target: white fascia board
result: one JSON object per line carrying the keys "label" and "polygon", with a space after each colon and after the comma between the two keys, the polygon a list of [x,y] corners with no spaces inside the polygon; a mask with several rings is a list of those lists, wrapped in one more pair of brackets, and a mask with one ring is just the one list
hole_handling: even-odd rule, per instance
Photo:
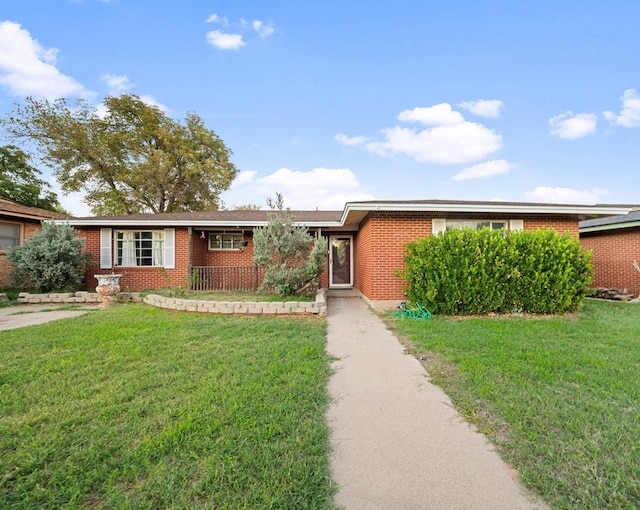
{"label": "white fascia board", "polygon": [[481,204],[451,203],[391,203],[347,203],[342,217],[343,223],[350,211],[382,211],[405,212],[415,211],[434,212],[502,213],[507,214],[561,214],[584,215],[617,215],[626,214],[632,210],[630,207],[610,206],[596,206],[574,205],[519,204],[485,203]]}
{"label": "white fascia board", "polygon": [[[245,221],[230,222],[199,220],[181,220],[177,221],[149,220],[129,220],[125,219],[115,220],[107,218],[95,219],[83,218],[85,219],[56,220],[57,223],[68,223],[72,226],[116,227],[184,227],[205,228],[209,229],[214,228],[250,228],[266,226],[268,221],[251,222]],[[329,228],[342,226],[339,222],[294,222],[294,225],[299,226],[299,225],[316,228]]]}
{"label": "white fascia board", "polygon": [[585,227],[580,228],[579,231],[581,233],[595,232],[599,231],[616,230],[635,227],[640,227],[640,221],[632,221],[634,222],[616,223],[610,224]]}

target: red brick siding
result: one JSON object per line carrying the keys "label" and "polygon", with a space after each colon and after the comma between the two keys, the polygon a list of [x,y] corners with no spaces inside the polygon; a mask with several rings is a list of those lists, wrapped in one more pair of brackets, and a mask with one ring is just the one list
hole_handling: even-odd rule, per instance
{"label": "red brick siding", "polygon": [[640,295],[640,274],[633,269],[633,261],[637,260],[640,265],[640,228],[631,228],[612,231],[595,232],[582,234],[580,239],[583,247],[592,251],[592,261],[595,273],[594,285],[600,287],[606,287],[625,288],[636,296]]}
{"label": "red brick siding", "polygon": [[[1,249],[0,250],[0,290],[11,287],[10,274],[13,270],[13,265],[9,264],[6,257],[6,251]],[[22,244],[33,236],[33,234],[41,230],[41,222],[24,222],[14,221],[10,219],[1,221],[5,223],[16,224],[21,224],[21,238],[20,243]]]}
{"label": "red brick siding", "polygon": [[400,300],[404,298],[404,281],[395,274],[397,270],[404,268],[404,256],[406,252],[406,244],[432,234],[432,218],[501,220],[524,219],[524,230],[534,230],[540,228],[552,228],[562,233],[567,232],[578,237],[578,219],[569,217],[523,216],[510,215],[457,213],[453,214],[410,212],[372,212],[362,223],[355,242],[355,287],[371,300]]}
{"label": "red brick siding", "polygon": [[432,230],[431,223],[431,218],[422,213],[375,212],[370,214],[362,224],[355,242],[355,285],[364,295],[373,300],[395,300],[403,298],[404,281],[395,274],[396,270],[404,268],[405,247],[407,243],[430,234]]}
{"label": "red brick siding", "polygon": [[[166,269],[159,267],[119,267],[114,265],[111,269],[100,269],[100,228],[82,228],[78,233],[79,237],[85,238],[85,250],[93,255],[95,264],[88,269],[84,283],[89,290],[97,284],[96,280],[93,275],[100,274],[118,273],[124,275],[120,280],[120,285],[123,291],[137,291],[165,287],[176,287],[184,285],[187,281],[189,268],[188,259],[188,228],[175,228],[175,269]],[[116,252],[112,244],[112,254]],[[115,264],[115,256],[112,261]]]}

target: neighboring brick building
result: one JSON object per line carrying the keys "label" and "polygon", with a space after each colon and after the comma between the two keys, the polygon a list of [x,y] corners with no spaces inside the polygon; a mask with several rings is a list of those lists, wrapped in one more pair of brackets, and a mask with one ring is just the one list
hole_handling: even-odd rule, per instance
{"label": "neighboring brick building", "polygon": [[640,211],[636,210],[627,214],[583,221],[580,224],[580,239],[583,247],[593,252],[592,258],[595,274],[595,287],[624,288],[636,296],[640,296],[640,273],[634,269],[633,262],[637,261],[640,265]]}
{"label": "neighboring brick building", "polygon": [[50,219],[64,219],[69,217],[66,215],[25,205],[0,195],[0,289],[7,288],[10,284],[9,275],[12,269],[6,259],[6,252],[5,248],[11,246],[18,246],[22,244],[36,232],[40,230],[42,221]]}
{"label": "neighboring brick building", "polygon": [[[382,309],[396,306],[403,298],[404,282],[395,273],[404,266],[403,259],[407,242],[452,228],[477,228],[487,226],[493,229],[530,230],[546,227],[578,236],[579,222],[586,219],[626,213],[630,208],[615,206],[582,206],[549,204],[426,200],[422,201],[379,201],[347,203],[343,211],[293,211],[297,222],[328,239],[327,269],[322,278],[322,286],[330,288],[356,288],[374,307]],[[268,223],[268,211],[217,211],[204,213],[145,214],[122,216],[74,218],[70,222],[86,240],[86,249],[101,263],[94,273],[122,273],[120,284],[124,290],[136,291],[161,287],[190,285],[194,288],[255,288],[261,276],[253,266],[252,230]],[[95,279],[89,274],[86,283],[88,287],[95,285]]]}

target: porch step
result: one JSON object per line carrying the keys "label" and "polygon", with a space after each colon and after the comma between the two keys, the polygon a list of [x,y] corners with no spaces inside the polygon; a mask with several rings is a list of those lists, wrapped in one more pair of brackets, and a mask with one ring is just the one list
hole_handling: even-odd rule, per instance
{"label": "porch step", "polygon": [[360,291],[356,289],[351,288],[349,289],[327,289],[327,298],[338,297],[352,297],[357,298],[361,297]]}

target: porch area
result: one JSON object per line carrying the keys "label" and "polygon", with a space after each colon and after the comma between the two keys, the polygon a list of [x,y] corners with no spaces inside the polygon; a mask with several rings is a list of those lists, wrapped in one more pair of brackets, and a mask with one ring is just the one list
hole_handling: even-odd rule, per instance
{"label": "porch area", "polygon": [[253,266],[191,266],[189,273],[189,286],[190,290],[204,291],[256,291],[262,283],[264,276],[263,269],[253,264]]}

